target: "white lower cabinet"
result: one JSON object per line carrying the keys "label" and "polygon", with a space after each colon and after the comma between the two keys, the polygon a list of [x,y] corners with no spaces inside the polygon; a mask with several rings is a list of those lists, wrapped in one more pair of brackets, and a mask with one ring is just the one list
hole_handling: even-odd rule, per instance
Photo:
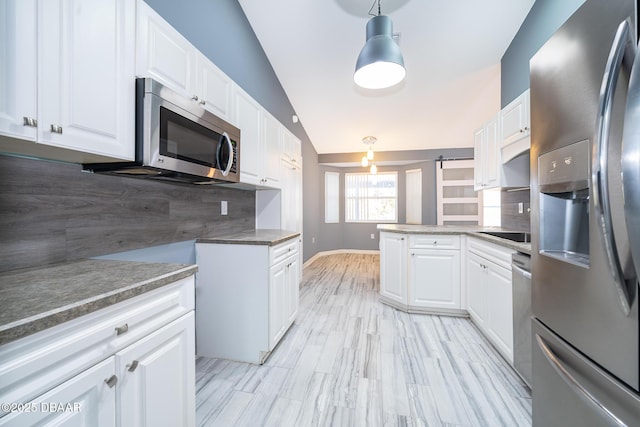
{"label": "white lower cabinet", "polygon": [[61,384],[43,395],[29,402],[16,404],[12,412],[0,419],[0,425],[4,426],[61,425],[88,426],[116,426],[116,384],[108,385],[106,381],[113,376],[115,371],[115,357],[110,357]]}
{"label": "white lower cabinet", "polygon": [[11,404],[0,411],[0,426],[52,425],[95,426],[153,426],[164,425],[195,426],[194,278],[193,276],[4,345],[0,347],[0,402]]}
{"label": "white lower cabinet", "polygon": [[118,386],[120,425],[151,426],[169,425],[174,426],[195,426],[195,395],[194,391],[195,383],[195,333],[194,314],[191,312],[116,354],[116,370],[119,381]]}
{"label": "white lower cabinet", "polygon": [[407,236],[403,234],[380,232],[380,297],[382,301],[394,305],[398,304],[402,308],[406,308],[407,302],[406,264],[407,252]]}
{"label": "white lower cabinet", "polygon": [[411,249],[409,273],[410,284],[409,289],[410,300],[409,305],[414,307],[450,309],[460,309],[460,250]]}
{"label": "white lower cabinet", "polygon": [[298,307],[298,297],[299,287],[298,283],[299,273],[299,260],[297,256],[289,256],[286,259],[271,267],[269,282],[269,333],[270,349],[273,349],[284,335],[295,319]]}
{"label": "white lower cabinet", "polygon": [[196,343],[198,355],[260,364],[264,362],[292,324],[297,314],[300,276],[300,267],[298,241],[297,236],[282,243],[272,246],[266,244],[206,243],[196,243],[196,257],[199,268],[197,275]]}
{"label": "white lower cabinet", "polygon": [[506,248],[473,238],[469,238],[466,266],[467,280],[467,308],[472,320],[509,362],[513,364],[513,338],[511,255],[514,251]]}
{"label": "white lower cabinet", "polygon": [[485,311],[485,304],[484,300],[486,283],[483,259],[474,253],[470,252],[467,255],[466,267],[467,299],[467,310],[472,320],[480,327],[484,325]]}
{"label": "white lower cabinet", "polygon": [[458,315],[465,314],[461,308],[460,235],[417,235],[380,232],[381,274],[380,297],[381,301],[398,308],[412,312],[421,312],[444,313]]}

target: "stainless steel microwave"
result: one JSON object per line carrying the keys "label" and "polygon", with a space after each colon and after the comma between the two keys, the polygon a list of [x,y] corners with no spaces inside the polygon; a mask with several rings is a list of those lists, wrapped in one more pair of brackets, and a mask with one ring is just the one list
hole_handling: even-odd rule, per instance
{"label": "stainless steel microwave", "polygon": [[209,184],[223,182],[239,182],[240,172],[240,130],[206,110],[200,104],[185,96],[177,93],[150,78],[138,78],[136,82],[136,109],[135,162],[88,164],[83,165],[84,170],[92,172],[151,179],[158,179],[199,184]]}

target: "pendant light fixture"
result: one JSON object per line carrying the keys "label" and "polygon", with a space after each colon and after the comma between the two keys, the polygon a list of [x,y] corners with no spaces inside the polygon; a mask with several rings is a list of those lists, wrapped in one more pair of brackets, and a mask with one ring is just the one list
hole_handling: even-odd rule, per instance
{"label": "pendant light fixture", "polygon": [[[373,161],[374,157],[373,146],[377,140],[377,138],[373,136],[367,136],[362,139],[363,143],[369,147],[366,152],[361,159],[361,163],[362,167],[369,167],[369,161]],[[370,174],[377,174],[377,169],[376,165],[372,162],[370,169]]]}
{"label": "pendant light fixture", "polygon": [[393,86],[402,81],[406,75],[403,57],[399,47],[393,38],[393,24],[389,16],[381,15],[380,0],[378,0],[378,15],[369,20],[366,26],[366,42],[357,59],[354,81],[358,86],[368,89],[381,89]]}

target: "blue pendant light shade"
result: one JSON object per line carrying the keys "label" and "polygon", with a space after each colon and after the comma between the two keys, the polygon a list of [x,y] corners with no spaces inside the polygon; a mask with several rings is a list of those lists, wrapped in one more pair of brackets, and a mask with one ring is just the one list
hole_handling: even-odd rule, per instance
{"label": "blue pendant light shade", "polygon": [[402,81],[406,74],[403,57],[398,44],[392,39],[393,29],[393,24],[390,18],[384,15],[378,15],[369,20],[366,27],[366,43],[358,57],[354,76],[354,80],[357,85],[368,89],[380,89],[392,86]]}

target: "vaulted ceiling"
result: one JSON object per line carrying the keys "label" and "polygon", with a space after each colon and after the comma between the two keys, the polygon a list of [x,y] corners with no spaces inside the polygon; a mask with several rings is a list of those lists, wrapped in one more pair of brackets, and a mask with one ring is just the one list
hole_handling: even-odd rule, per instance
{"label": "vaulted ceiling", "polygon": [[362,138],[368,135],[377,136],[378,140],[374,147],[376,151],[385,151],[469,147],[473,146],[473,130],[500,109],[500,60],[533,4],[535,0],[381,0],[382,13],[392,18],[408,73],[405,81],[394,87],[377,91],[361,89],[352,82],[356,59],[365,42],[365,28],[374,0],[238,0],[242,7],[312,143],[318,153],[339,153],[364,151]]}

